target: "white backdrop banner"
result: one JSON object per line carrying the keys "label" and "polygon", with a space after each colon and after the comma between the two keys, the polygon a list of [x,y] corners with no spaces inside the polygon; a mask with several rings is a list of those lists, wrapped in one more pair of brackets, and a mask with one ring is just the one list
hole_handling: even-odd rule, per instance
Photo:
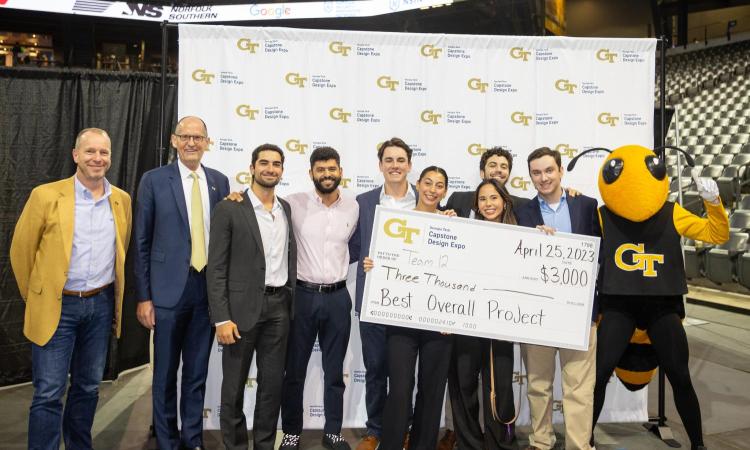
{"label": "white backdrop banner", "polygon": [[[512,194],[531,197],[535,192],[527,172],[526,157],[534,149],[544,145],[562,152],[564,165],[584,149],[602,146],[612,148],[626,144],[653,145],[653,104],[656,40],[638,39],[483,36],[358,32],[194,25],[180,25],[178,115],[198,115],[206,121],[212,143],[202,162],[227,174],[233,190],[245,189],[249,179],[250,154],[255,147],[267,141],[283,147],[286,157],[284,177],[277,190],[280,195],[313,188],[307,174],[311,150],[326,144],[340,151],[344,172],[343,189],[351,195],[382,185],[376,154],[378,144],[395,135],[405,140],[413,149],[412,183],[424,167],[434,164],[447,168],[450,190],[472,190],[479,181],[479,158],[489,147],[500,146],[511,151],[516,161],[508,186]],[[366,417],[364,402],[364,369],[356,319],[346,361],[345,427],[363,427]],[[601,421],[638,421],[647,419],[645,390],[633,395],[618,383],[611,384]],[[306,428],[322,428],[324,420],[320,354],[316,349],[311,360],[304,402]],[[562,182],[597,198],[596,173],[605,155],[599,152],[585,156]],[[220,348],[212,355],[206,402],[205,427],[219,428]],[[255,391],[254,368],[247,383],[245,410],[251,427]],[[527,421],[524,376],[518,371],[516,388],[521,395],[522,423]],[[555,408],[555,420],[562,420],[561,410]],[[559,385],[554,398],[562,399]]]}

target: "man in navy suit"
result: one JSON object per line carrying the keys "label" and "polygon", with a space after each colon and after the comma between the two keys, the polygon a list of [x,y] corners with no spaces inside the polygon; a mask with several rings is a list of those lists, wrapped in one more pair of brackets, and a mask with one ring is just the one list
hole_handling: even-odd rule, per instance
{"label": "man in navy suit", "polygon": [[[200,118],[190,116],[179,120],[171,137],[171,144],[178,152],[178,159],[175,163],[149,171],[143,175],[138,189],[135,226],[136,256],[135,267],[138,301],[137,316],[142,325],[154,331],[154,369],[152,390],[153,404],[153,420],[158,446],[162,450],[185,448],[202,448],[203,405],[209,357],[214,331],[209,321],[205,271],[207,262],[210,215],[215,205],[229,193],[228,177],[215,170],[202,166],[200,161],[209,141],[206,124]],[[180,360],[182,361],[180,412],[181,433],[178,432],[176,379]]]}
{"label": "man in navy suit", "polygon": [[[594,303],[588,351],[581,351],[528,344],[522,344],[521,349],[527,372],[528,382],[528,396],[532,429],[527,450],[546,450],[555,447],[555,436],[552,424],[552,388],[555,372],[555,354],[559,353],[562,375],[563,398],[562,403],[565,422],[565,449],[590,449],[589,440],[591,436],[593,409],[593,391],[595,380],[596,331],[593,322],[598,309]],[[528,157],[529,173],[538,195],[515,212],[519,225],[538,228],[550,232],[556,231],[601,237],[596,200],[583,195],[573,196],[567,194],[561,187],[563,172],[560,152],[543,147],[533,151]]]}
{"label": "man in navy suit", "polygon": [[[385,183],[381,186],[356,196],[359,207],[359,216],[357,226],[349,243],[350,261],[357,261],[356,296],[355,308],[357,317],[361,310],[365,279],[363,267],[363,258],[368,256],[376,207],[378,204],[391,208],[413,209],[417,202],[416,188],[408,183],[407,176],[411,169],[411,148],[400,138],[394,137],[382,143],[378,149],[379,169],[383,175]],[[362,345],[362,351],[366,372],[366,407],[368,418],[366,423],[367,433],[358,446],[356,450],[375,450],[379,444],[382,430],[382,415],[387,393],[386,342],[386,326],[367,322],[360,322],[360,334]]]}
{"label": "man in navy suit", "polygon": [[[513,156],[509,151],[499,147],[493,147],[482,154],[479,165],[480,169],[479,173],[482,180],[491,179],[496,179],[503,187],[508,182],[513,165]],[[474,205],[475,190],[469,191],[461,191],[453,192],[447,201],[445,209],[449,210],[453,209],[459,217],[475,218],[473,209]],[[519,208],[529,200],[527,198],[511,195],[514,210]]]}

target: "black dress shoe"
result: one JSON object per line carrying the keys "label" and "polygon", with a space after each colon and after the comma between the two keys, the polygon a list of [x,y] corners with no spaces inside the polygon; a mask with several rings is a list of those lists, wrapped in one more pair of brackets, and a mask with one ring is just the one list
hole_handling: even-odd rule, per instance
{"label": "black dress shoe", "polygon": [[300,435],[290,434],[285,433],[282,438],[280,445],[279,450],[299,450],[300,439]]}
{"label": "black dress shoe", "polygon": [[322,439],[322,443],[323,447],[329,450],[351,450],[350,446],[343,437],[339,434],[324,434]]}

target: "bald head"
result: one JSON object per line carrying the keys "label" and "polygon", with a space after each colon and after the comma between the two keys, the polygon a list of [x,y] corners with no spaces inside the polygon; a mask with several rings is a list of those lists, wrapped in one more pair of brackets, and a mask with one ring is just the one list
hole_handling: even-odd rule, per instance
{"label": "bald head", "polygon": [[86,137],[90,134],[97,135],[106,138],[106,140],[110,142],[111,147],[111,140],[106,131],[99,128],[91,128],[86,128],[80,131],[77,135],[75,141],[75,149],[80,149]]}
{"label": "bald head", "polygon": [[173,134],[178,135],[183,134],[182,129],[186,126],[191,125],[195,125],[199,124],[202,128],[204,137],[208,135],[207,131],[207,127],[204,121],[200,118],[196,116],[185,116],[178,121],[175,127]]}
{"label": "bald head", "polygon": [[188,168],[193,171],[197,170],[204,152],[207,150],[209,142],[206,126],[204,121],[198,117],[194,116],[187,116],[179,120],[171,137],[171,144],[177,151],[180,161]]}

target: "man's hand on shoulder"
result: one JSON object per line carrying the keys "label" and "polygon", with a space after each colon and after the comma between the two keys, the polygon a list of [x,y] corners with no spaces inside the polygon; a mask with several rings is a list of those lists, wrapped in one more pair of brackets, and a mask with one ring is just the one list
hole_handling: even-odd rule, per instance
{"label": "man's hand on shoulder", "polygon": [[228,200],[235,202],[242,202],[244,199],[242,193],[243,192],[231,192],[223,199]]}
{"label": "man's hand on shoulder", "polygon": [[218,343],[224,345],[234,344],[237,340],[241,339],[238,329],[235,323],[230,320],[220,324],[216,326],[216,335]]}
{"label": "man's hand on shoulder", "polygon": [[576,197],[580,195],[582,195],[581,192],[573,188],[569,187],[565,188],[566,193],[571,197]]}
{"label": "man's hand on shoulder", "polygon": [[150,300],[145,300],[138,303],[137,310],[136,312],[138,321],[145,327],[151,330],[153,330],[155,326],[155,310],[153,306],[153,302]]}

